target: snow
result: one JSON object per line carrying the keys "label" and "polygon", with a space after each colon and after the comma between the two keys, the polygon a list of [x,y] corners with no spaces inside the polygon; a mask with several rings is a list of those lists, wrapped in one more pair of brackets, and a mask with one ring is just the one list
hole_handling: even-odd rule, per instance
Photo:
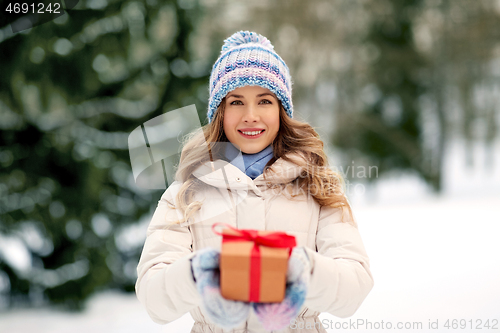
{"label": "snow", "polygon": [[169,332],[176,333],[189,332],[187,327],[191,327],[194,322],[189,314],[168,325],[158,325],[149,318],[145,310],[133,294],[127,294],[114,291],[107,291],[96,295],[89,300],[85,311],[81,313],[68,313],[45,309],[32,309],[14,310],[0,314],[0,332],[5,333],[86,333],[91,332],[95,333],[104,332],[110,333],[115,332],[125,333],[148,332]]}
{"label": "snow", "polygon": [[[490,152],[478,146],[472,147],[476,165],[469,169],[465,165],[465,157],[462,143],[450,144],[445,160],[444,187],[443,195],[437,196],[432,194],[428,186],[413,174],[381,178],[375,187],[350,198],[363,240],[370,259],[371,268],[375,281],[375,286],[355,315],[344,320],[325,313],[320,314],[320,319],[328,332],[343,331],[385,331],[389,322],[394,330],[398,322],[408,325],[421,324],[421,329],[411,328],[403,329],[409,332],[447,332],[454,329],[444,327],[447,318],[451,327],[453,319],[468,325],[463,331],[471,331],[470,325],[484,324],[488,319],[490,325],[500,320],[500,244],[497,237],[500,233],[500,167],[499,141]],[[114,291],[108,291],[96,295],[89,300],[87,309],[83,313],[71,314],[51,310],[21,309],[0,313],[0,333],[41,333],[71,333],[157,332],[182,333],[190,331],[194,322],[189,313],[167,325],[154,324],[133,294],[124,294]],[[484,161],[491,157],[493,167],[488,169]],[[428,328],[431,322],[437,325],[437,329]],[[372,328],[368,327],[366,322],[371,322]]]}

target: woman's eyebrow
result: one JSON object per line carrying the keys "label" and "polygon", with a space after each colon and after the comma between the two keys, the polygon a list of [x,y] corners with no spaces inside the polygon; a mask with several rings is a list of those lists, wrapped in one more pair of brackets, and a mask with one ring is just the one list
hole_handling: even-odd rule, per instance
{"label": "woman's eyebrow", "polygon": [[257,95],[257,97],[261,97],[267,95],[271,96],[275,98],[277,97],[273,94],[269,93],[265,93]]}
{"label": "woman's eyebrow", "polygon": [[[264,93],[263,93],[256,96],[257,97],[261,97],[267,95],[271,96],[275,98],[276,98],[276,96],[270,93],[266,93],[268,92]],[[228,97],[228,98],[231,97],[240,98],[244,98],[244,96],[240,95],[233,94],[229,94]]]}

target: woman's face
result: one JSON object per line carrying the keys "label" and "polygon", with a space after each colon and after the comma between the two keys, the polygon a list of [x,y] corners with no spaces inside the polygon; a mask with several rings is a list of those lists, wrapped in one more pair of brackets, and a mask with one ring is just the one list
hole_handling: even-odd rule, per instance
{"label": "woman's face", "polygon": [[228,93],[226,97],[226,101],[223,125],[224,131],[226,136],[231,143],[239,148],[243,153],[252,154],[257,153],[261,151],[272,143],[276,137],[280,126],[278,98],[269,90],[259,86],[244,86],[236,89]]}

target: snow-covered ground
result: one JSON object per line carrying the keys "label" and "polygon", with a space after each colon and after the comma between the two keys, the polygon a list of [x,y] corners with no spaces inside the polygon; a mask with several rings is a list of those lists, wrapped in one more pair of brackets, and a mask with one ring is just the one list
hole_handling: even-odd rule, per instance
{"label": "snow-covered ground", "polygon": [[[395,330],[399,324],[404,331],[437,332],[487,330],[486,324],[493,330],[500,330],[500,242],[498,238],[500,231],[500,143],[490,153],[478,146],[474,150],[476,165],[470,170],[465,167],[462,145],[458,143],[450,146],[446,157],[444,189],[443,195],[438,197],[432,195],[424,183],[411,175],[381,179],[376,187],[362,195],[352,195],[351,201],[367,251],[370,257],[375,286],[355,315],[347,319],[341,319],[325,313],[321,314],[320,319],[328,332],[343,331],[372,331]],[[79,314],[68,314],[47,310],[18,310],[0,313],[0,333],[89,333],[158,332],[181,333],[190,332],[193,322],[189,313],[169,325],[160,326],[152,322],[133,294],[125,294],[109,291],[90,298],[86,312]],[[494,159],[492,168],[488,170],[483,163],[488,155]],[[444,327],[448,319],[449,328]]]}

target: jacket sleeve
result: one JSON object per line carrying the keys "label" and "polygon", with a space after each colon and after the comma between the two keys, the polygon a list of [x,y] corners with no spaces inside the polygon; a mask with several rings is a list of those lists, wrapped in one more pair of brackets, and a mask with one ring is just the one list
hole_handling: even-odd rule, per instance
{"label": "jacket sleeve", "polygon": [[147,236],[137,269],[138,277],[135,287],[138,299],[146,309],[153,321],[159,324],[166,324],[175,320],[202,303],[192,275],[190,259],[196,254],[192,251],[192,237],[189,227],[176,225],[167,229],[167,225],[180,219],[182,215],[179,211],[170,207],[166,202],[174,203],[173,199],[175,190],[179,185],[175,182],[163,193],[147,230]]}
{"label": "jacket sleeve", "polygon": [[[345,318],[354,314],[371,290],[374,284],[372,275],[369,266],[369,260],[357,228],[348,221],[354,221],[347,208],[334,208],[322,206],[320,211],[318,228],[316,238],[316,244],[317,252],[309,248],[305,248],[308,255],[311,260],[311,278],[305,305],[315,311],[326,312],[338,317]],[[344,218],[341,217],[344,210]]]}

